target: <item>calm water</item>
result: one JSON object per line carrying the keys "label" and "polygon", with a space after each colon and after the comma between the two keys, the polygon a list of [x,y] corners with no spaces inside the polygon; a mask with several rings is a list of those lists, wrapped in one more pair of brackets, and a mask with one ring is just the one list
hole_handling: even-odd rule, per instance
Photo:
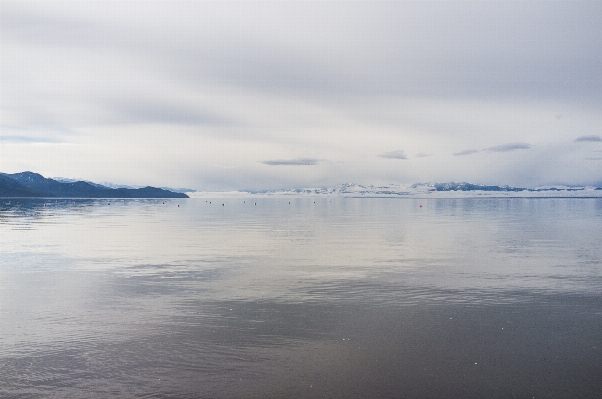
{"label": "calm water", "polygon": [[597,397],[602,389],[602,199],[486,199],[476,200],[228,198],[218,199],[100,201],[96,200],[0,200],[0,397],[103,398],[107,397],[208,398],[316,398],[571,397]]}

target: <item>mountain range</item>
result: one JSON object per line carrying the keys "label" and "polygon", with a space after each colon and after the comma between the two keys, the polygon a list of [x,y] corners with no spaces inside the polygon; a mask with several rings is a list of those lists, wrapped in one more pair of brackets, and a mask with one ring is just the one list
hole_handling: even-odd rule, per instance
{"label": "mountain range", "polygon": [[122,186],[109,183],[100,184],[87,181],[62,178],[46,178],[39,174],[31,172],[21,172],[12,174],[0,173],[0,197],[47,197],[70,198],[190,198],[184,191],[185,190],[195,197],[212,196],[250,195],[257,196],[325,196],[362,197],[430,197],[438,198],[487,197],[602,197],[602,187],[585,187],[551,186],[532,188],[475,184],[463,182],[369,185],[362,185],[350,183],[341,184],[331,188],[301,188],[263,191],[241,191],[224,193],[192,192],[195,190],[129,186]]}
{"label": "mountain range", "polygon": [[[52,177],[52,179],[62,183],[72,183],[82,181],[98,187],[105,188],[112,188],[116,189],[120,188],[135,189],[144,188],[144,186],[137,186],[118,184],[113,183],[109,182],[105,182],[95,183],[87,180],[81,179],[76,179],[60,177]],[[182,193],[195,192],[196,190],[188,188],[179,188],[163,187],[159,187],[161,189],[178,193]]]}
{"label": "mountain range", "polygon": [[372,185],[362,185],[350,183],[341,184],[331,188],[301,188],[280,190],[252,191],[238,194],[269,196],[321,196],[325,195],[349,197],[417,197],[424,198],[428,197],[439,198],[491,197],[602,197],[602,187],[586,187],[550,186],[531,188],[514,187],[508,186],[474,184],[463,182],[450,182],[448,183],[427,183]]}
{"label": "mountain range", "polygon": [[112,188],[99,184],[83,181],[58,181],[54,179],[48,178],[36,173],[27,171],[13,174],[0,173],[0,197],[48,197],[71,198],[189,198],[187,194],[148,186],[140,188]]}

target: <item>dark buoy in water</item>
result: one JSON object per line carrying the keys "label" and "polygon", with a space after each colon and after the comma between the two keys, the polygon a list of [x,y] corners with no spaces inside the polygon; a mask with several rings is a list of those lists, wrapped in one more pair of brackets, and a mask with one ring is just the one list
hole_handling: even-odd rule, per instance
{"label": "dark buoy in water", "polygon": [[420,208],[422,208],[422,205],[420,205]]}
{"label": "dark buoy in water", "polygon": [[224,206],[224,204],[221,205]]}
{"label": "dark buoy in water", "polygon": [[179,207],[180,207],[179,203],[178,206]]}
{"label": "dark buoy in water", "polygon": [[253,204],[256,205],[256,203]]}
{"label": "dark buoy in water", "polygon": [[110,201],[109,203],[106,205],[110,205]]}

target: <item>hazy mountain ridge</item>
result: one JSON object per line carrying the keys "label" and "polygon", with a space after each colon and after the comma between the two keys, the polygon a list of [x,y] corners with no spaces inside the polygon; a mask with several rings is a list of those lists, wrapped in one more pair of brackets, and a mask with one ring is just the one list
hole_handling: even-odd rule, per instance
{"label": "hazy mountain ridge", "polygon": [[27,171],[18,173],[10,174],[0,173],[0,197],[51,197],[74,198],[187,198],[189,197],[185,194],[148,186],[141,188],[112,188],[86,181],[68,181],[71,179],[60,179],[63,181],[59,181],[50,178],[46,178],[39,174]]}
{"label": "hazy mountain ridge", "polygon": [[446,183],[427,183],[372,185],[362,185],[350,183],[341,184],[331,188],[303,188],[276,190],[249,191],[249,194],[271,196],[312,196],[329,195],[353,197],[457,197],[477,196],[494,197],[539,197],[543,196],[566,197],[602,197],[602,187],[586,186],[579,187],[561,186],[549,186],[533,188],[528,188],[507,186],[474,184],[463,182],[450,182]]}
{"label": "hazy mountain ridge", "polygon": [[[95,183],[87,180],[81,179],[76,179],[60,177],[54,177],[50,179],[52,179],[62,183],[72,183],[82,181],[90,184],[97,187],[102,188],[107,188],[118,189],[122,188],[129,189],[137,189],[144,188],[145,186],[117,184],[109,182],[105,182]],[[188,188],[180,188],[162,187],[158,187],[158,188],[169,191],[178,193],[182,193],[195,192],[196,190]]]}
{"label": "hazy mountain ridge", "polygon": [[[550,186],[531,188],[514,187],[505,185],[488,185],[459,182],[437,183],[366,185],[346,183],[329,188],[324,187],[253,191],[241,191],[225,193],[215,193],[197,192],[193,196],[222,195],[285,196],[332,196],[355,197],[428,197],[438,198],[487,197],[602,197],[602,187],[586,186],[577,187],[569,186]],[[100,184],[82,180],[63,178],[46,178],[39,174],[31,172],[21,172],[12,174],[0,173],[0,197],[55,197],[78,198],[188,198],[187,192],[196,192],[190,189],[177,189],[118,185],[104,182]]]}

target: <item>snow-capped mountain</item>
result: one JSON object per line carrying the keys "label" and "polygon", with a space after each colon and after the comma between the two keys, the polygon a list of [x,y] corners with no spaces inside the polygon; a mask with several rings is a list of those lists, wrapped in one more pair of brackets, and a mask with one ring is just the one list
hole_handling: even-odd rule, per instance
{"label": "snow-capped mountain", "polygon": [[[95,183],[87,180],[79,179],[75,179],[59,177],[54,177],[52,179],[62,183],[73,183],[81,181],[85,182],[97,187],[101,188],[124,189],[140,189],[146,186],[117,184],[108,182]],[[195,192],[197,190],[186,188],[178,188],[162,187],[158,187],[161,189],[179,193]]]}
{"label": "snow-capped mountain", "polygon": [[583,187],[551,186],[532,188],[526,188],[506,186],[474,184],[463,182],[459,183],[450,182],[448,183],[427,183],[372,185],[364,185],[349,183],[341,184],[331,188],[303,188],[260,191],[249,191],[250,195],[273,196],[320,196],[324,195],[350,197],[415,197],[420,198],[424,197],[443,198],[484,197],[602,197],[602,187]]}

